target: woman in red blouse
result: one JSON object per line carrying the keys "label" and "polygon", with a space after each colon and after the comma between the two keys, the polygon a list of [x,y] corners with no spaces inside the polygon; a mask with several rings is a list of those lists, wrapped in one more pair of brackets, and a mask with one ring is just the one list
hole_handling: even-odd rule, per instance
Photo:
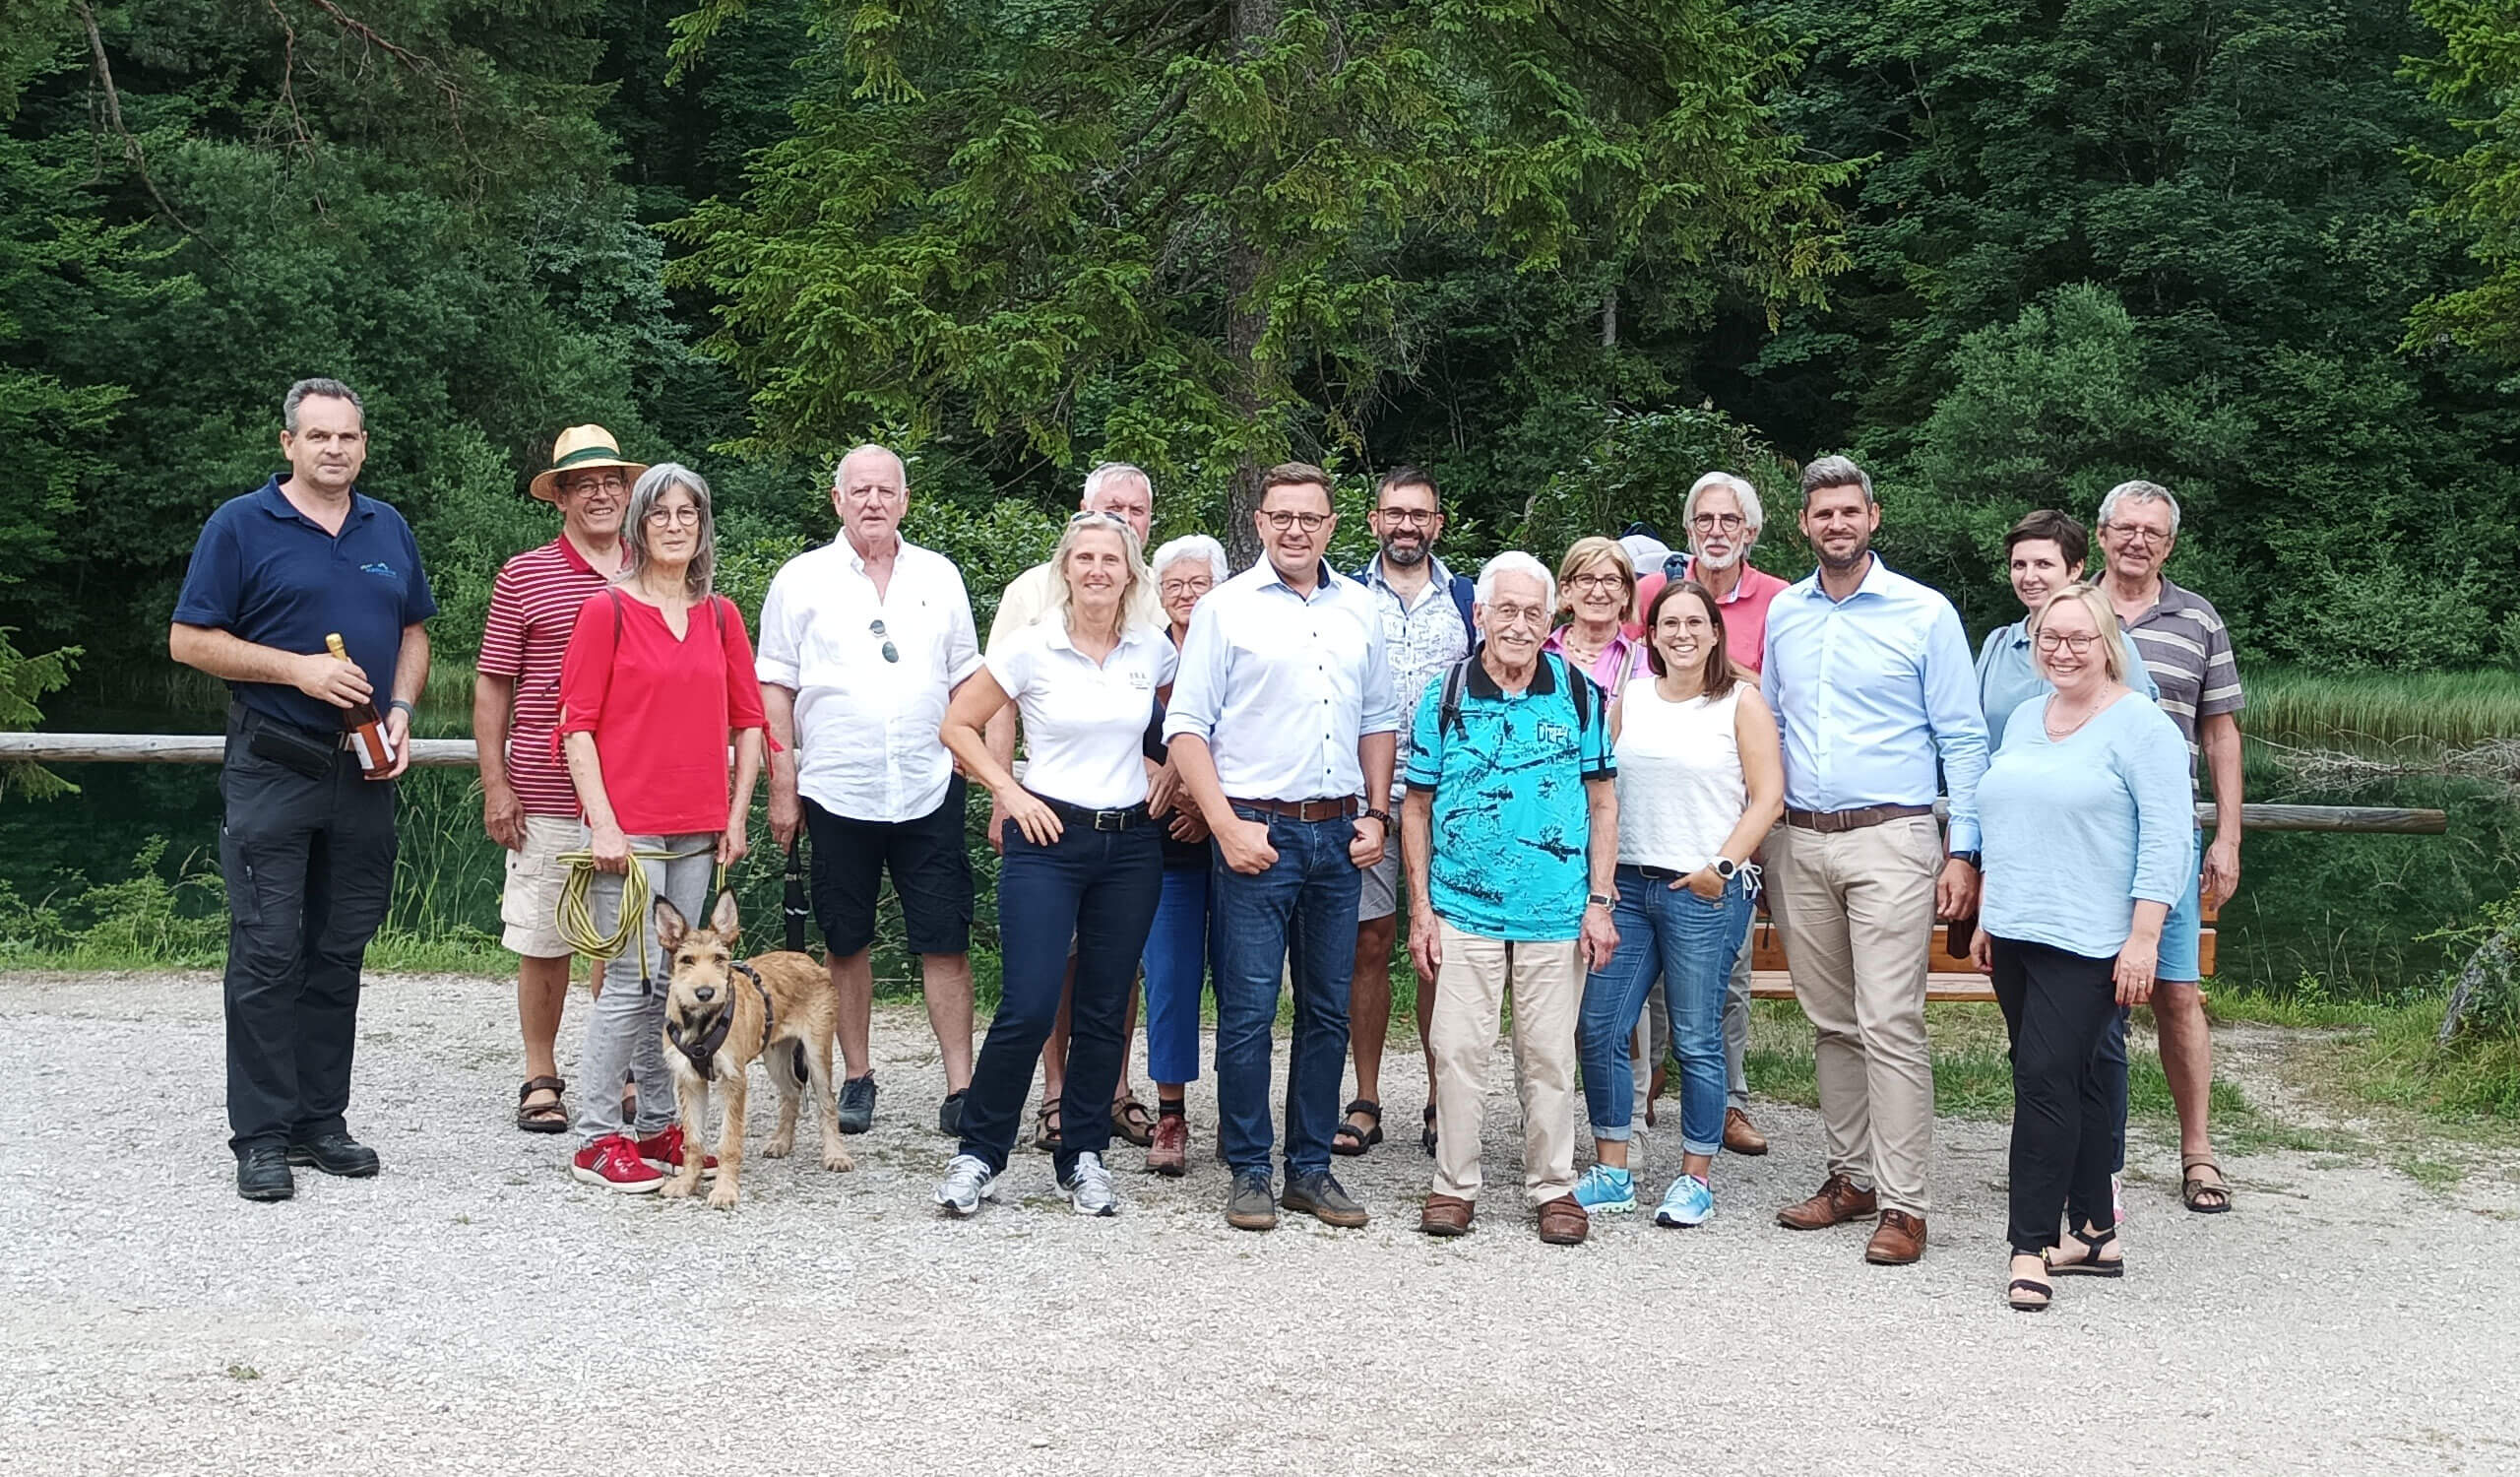
{"label": "woman in red blouse", "polygon": [[[568,766],[592,835],[597,927],[608,932],[617,924],[624,879],[633,861],[642,866],[653,897],[671,901],[687,918],[706,918],[716,869],[746,855],[746,816],[763,758],[765,721],[750,646],[741,615],[730,601],[713,594],[714,533],[706,481],[678,463],[649,469],[634,486],[624,520],[625,567],[613,587],[590,599],[580,611],[562,667],[560,726]],[[661,980],[641,987],[641,957],[662,969],[651,916],[640,920],[640,957],[625,951],[611,960],[582,1049],[581,1070],[591,1082],[617,1082],[627,1066],[637,1078],[638,1124],[624,1124],[619,1100],[610,1093],[589,1093],[578,1114],[574,1178],[625,1192],[656,1191],[685,1151],[661,1046],[665,993]]]}

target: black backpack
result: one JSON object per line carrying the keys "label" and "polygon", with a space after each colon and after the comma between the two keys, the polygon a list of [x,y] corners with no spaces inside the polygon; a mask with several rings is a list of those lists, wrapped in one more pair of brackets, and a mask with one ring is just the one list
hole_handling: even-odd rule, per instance
{"label": "black backpack", "polygon": [[[1468,673],[1473,663],[1480,660],[1475,652],[1447,669],[1439,698],[1439,732],[1454,736],[1465,732],[1461,712]],[[1595,684],[1589,675],[1578,672],[1561,657],[1556,657],[1561,690],[1567,694],[1574,712],[1578,738],[1592,718],[1592,706],[1595,699]],[[1542,661],[1549,661],[1553,654],[1543,653]]]}

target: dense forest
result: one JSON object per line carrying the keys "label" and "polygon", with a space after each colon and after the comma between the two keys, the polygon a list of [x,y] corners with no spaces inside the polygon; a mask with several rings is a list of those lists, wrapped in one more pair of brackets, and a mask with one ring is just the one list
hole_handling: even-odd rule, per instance
{"label": "dense forest", "polygon": [[[2174,574],[2215,596],[2250,657],[2329,670],[2520,665],[2520,413],[2508,376],[2520,352],[2520,5],[2508,0],[14,0],[0,15],[0,430],[17,487],[0,511],[0,620],[28,654],[77,644],[91,667],[158,659],[173,587],[202,517],[272,471],[280,391],[301,374],[342,376],[365,394],[374,443],[365,485],[411,515],[441,587],[440,650],[469,655],[496,560],[548,533],[522,485],[564,423],[602,420],[639,456],[689,460],[717,481],[730,581],[741,596],[830,520],[821,489],[834,451],[873,436],[915,450],[914,534],[974,563],[976,591],[1037,555],[1085,465],[1121,455],[1156,469],[1164,525],[1219,528],[1253,467],[1294,453],[1357,474],[1408,460],[1440,474],[1471,550],[1660,518],[1705,467],[1733,464],[1783,492],[1796,459],[1850,449],[1878,470],[1891,558],[1953,591],[1979,626],[2008,610],[1991,554],[2002,527],[2034,505],[2089,512],[2106,485],[2141,474],[2182,493],[2189,529]],[[0,723],[59,674],[11,658]],[[1761,562],[1801,572],[1788,518],[1777,518]]]}

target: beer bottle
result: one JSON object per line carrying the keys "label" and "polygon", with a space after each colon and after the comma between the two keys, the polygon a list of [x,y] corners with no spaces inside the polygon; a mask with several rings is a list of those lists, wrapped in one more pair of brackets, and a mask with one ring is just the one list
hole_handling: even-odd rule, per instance
{"label": "beer bottle", "polygon": [[[342,712],[343,727],[353,737],[353,746],[367,779],[384,778],[392,768],[395,756],[392,743],[372,699],[361,699]],[[330,633],[325,640],[332,656],[344,661],[349,660],[340,633]]]}

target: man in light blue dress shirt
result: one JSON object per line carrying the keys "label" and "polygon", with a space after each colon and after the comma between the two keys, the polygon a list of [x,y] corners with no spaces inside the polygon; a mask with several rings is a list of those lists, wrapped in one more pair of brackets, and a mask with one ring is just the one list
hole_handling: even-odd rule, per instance
{"label": "man in light blue dress shirt", "polygon": [[1223,1149],[1234,1177],[1225,1215],[1235,1229],[1270,1230],[1277,1220],[1271,1194],[1270,1059],[1282,967],[1292,974],[1295,1009],[1288,1090],[1285,1208],[1342,1227],[1361,1227],[1369,1218],[1328,1170],[1349,1037],[1348,1017],[1362,870],[1377,865],[1391,839],[1388,809],[1399,718],[1380,614],[1364,587],[1331,570],[1324,559],[1336,523],[1326,472],[1290,463],[1266,473],[1255,525],[1265,557],[1200,602],[1187,632],[1164,730],[1177,774],[1213,830],[1218,1089]]}
{"label": "man in light blue dress shirt", "polygon": [[[1923,1008],[1933,920],[1970,917],[1979,888],[1975,787],[1987,762],[1986,732],[1965,629],[1943,595],[1889,570],[1869,548],[1881,516],[1868,476],[1847,457],[1825,457],[1804,469],[1802,531],[1821,558],[1816,572],[1776,597],[1769,610],[1762,688],[1779,721],[1786,761],[1786,815],[1767,847],[1795,994],[1815,1028],[1815,1077],[1828,1142],[1829,1176],[1812,1198],[1779,1212],[1781,1225],[1809,1231],[1879,1214],[1865,1258],[1881,1265],[1915,1262],[1924,1252],[1934,1097]],[[1948,846],[1932,815],[1935,799],[1949,790]]]}

